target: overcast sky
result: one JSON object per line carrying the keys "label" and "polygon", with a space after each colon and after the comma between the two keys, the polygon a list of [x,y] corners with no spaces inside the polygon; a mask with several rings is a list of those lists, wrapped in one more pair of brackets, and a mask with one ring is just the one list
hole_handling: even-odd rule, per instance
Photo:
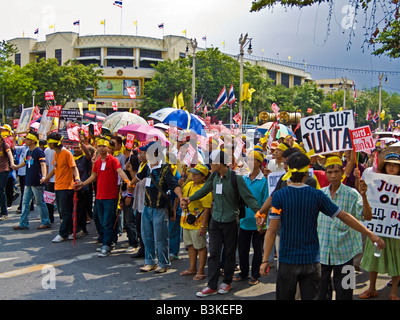
{"label": "overcast sky", "polygon": [[[302,9],[294,9],[286,10],[278,6],[272,10],[266,9],[250,14],[251,0],[204,0],[200,1],[190,0],[123,0],[122,19],[122,33],[127,34],[160,38],[170,34],[184,36],[184,29],[188,38],[196,38],[200,47],[219,47],[221,51],[235,55],[240,51],[238,41],[241,33],[248,33],[252,39],[253,55],[268,58],[320,66],[380,71],[400,71],[400,59],[394,60],[384,57],[371,56],[372,49],[362,50],[364,16],[359,16],[360,23],[356,26],[356,36],[352,41],[351,50],[346,50],[348,36],[346,14],[347,0],[336,1],[331,21],[329,36],[327,36],[328,4]],[[96,34],[104,34],[104,26],[99,22],[105,18],[106,34],[121,34],[121,9],[113,5],[114,0],[14,0],[0,2],[0,39],[7,40],[24,36],[44,41],[46,35],[55,31],[48,28],[54,24],[56,32],[63,31],[79,31],[81,35]],[[311,73],[313,79],[346,77],[354,81],[358,89],[377,87],[379,83],[377,74],[344,71],[326,70],[307,67],[307,71]],[[400,93],[400,75],[388,75],[388,82],[383,84],[383,90]],[[75,20],[80,20],[80,28],[72,25]],[[39,28],[39,35],[34,35],[35,28]],[[165,24],[163,30],[157,27],[161,23]],[[137,30],[133,22],[137,20]],[[207,37],[206,41],[202,40],[203,36]]]}

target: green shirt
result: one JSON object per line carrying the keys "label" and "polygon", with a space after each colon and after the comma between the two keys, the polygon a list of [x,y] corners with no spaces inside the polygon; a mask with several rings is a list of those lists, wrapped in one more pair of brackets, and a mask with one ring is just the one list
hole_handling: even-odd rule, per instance
{"label": "green shirt", "polygon": [[[318,233],[320,244],[320,263],[327,265],[340,265],[345,263],[362,251],[362,235],[344,223],[339,218],[332,219],[320,213],[318,219]],[[353,188],[342,184],[336,192],[333,200],[328,186],[321,189],[328,197],[333,202],[344,211],[352,215],[359,220],[363,220],[362,214],[363,210],[363,201],[361,195]]]}
{"label": "green shirt", "polygon": [[[191,202],[202,198],[212,191],[213,198],[212,219],[218,222],[233,222],[239,215],[238,200],[235,196],[235,192],[231,181],[232,170],[228,167],[226,174],[222,178],[218,172],[213,179],[209,178],[205,183],[204,186],[193,195],[188,198]],[[260,208],[258,203],[247,186],[242,176],[237,175],[238,192],[248,207],[256,213]],[[217,194],[219,184],[222,184],[222,194]]]}

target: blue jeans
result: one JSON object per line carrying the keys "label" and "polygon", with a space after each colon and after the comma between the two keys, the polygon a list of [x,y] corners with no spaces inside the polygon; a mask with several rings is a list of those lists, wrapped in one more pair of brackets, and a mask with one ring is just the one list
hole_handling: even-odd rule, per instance
{"label": "blue jeans", "polygon": [[117,208],[117,199],[96,199],[96,205],[97,213],[99,220],[101,226],[99,232],[102,239],[103,248],[107,247],[106,250],[111,250],[112,243],[117,243],[118,234],[117,236],[118,229],[116,224],[115,226],[116,218],[118,217],[116,216]]}
{"label": "blue jeans", "polygon": [[145,265],[156,265],[156,258],[158,258],[158,263],[161,268],[170,267],[169,252],[169,217],[167,208],[161,208],[159,209],[145,206],[141,218],[141,235],[142,235],[145,248]]}
{"label": "blue jeans", "polygon": [[29,228],[29,222],[28,218],[30,211],[30,203],[34,195],[36,203],[40,213],[41,221],[41,225],[50,225],[49,214],[47,207],[44,201],[43,190],[44,192],[44,186],[25,186],[24,191],[22,205],[22,211],[19,224],[20,228]]}
{"label": "blue jeans", "polygon": [[73,222],[72,218],[73,210],[73,204],[74,190],[64,189],[66,190],[55,190],[56,200],[57,209],[59,213],[62,220],[59,231],[59,235],[63,237],[63,238],[67,238],[69,234],[71,234],[73,230]]}
{"label": "blue jeans", "polygon": [[9,171],[3,171],[5,172],[0,172],[0,203],[1,215],[8,215],[7,208],[7,200],[5,191],[9,175]]}

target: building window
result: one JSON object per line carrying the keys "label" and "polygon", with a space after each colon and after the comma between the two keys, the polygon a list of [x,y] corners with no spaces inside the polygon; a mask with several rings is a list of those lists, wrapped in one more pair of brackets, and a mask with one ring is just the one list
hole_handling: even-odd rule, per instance
{"label": "building window", "polygon": [[80,64],[87,66],[91,65],[95,65],[99,66],[99,60],[93,59],[86,59],[88,60],[83,60],[79,61],[79,65]]}
{"label": "building window", "polygon": [[294,85],[297,86],[301,86],[301,77],[297,76],[294,76]]}
{"label": "building window", "polygon": [[55,52],[55,57],[58,61],[58,64],[61,65],[62,63],[62,49],[56,49]]}
{"label": "building window", "polygon": [[40,52],[36,54],[36,62],[39,62],[42,58],[46,59],[46,52]]}
{"label": "building window", "polygon": [[273,83],[276,84],[276,81],[277,73],[273,71],[267,70],[267,73],[270,79],[271,79],[275,82]]}
{"label": "building window", "polygon": [[288,88],[289,88],[289,74],[282,73],[281,76],[281,84]]}
{"label": "building window", "polygon": [[132,56],[133,58],[133,48],[107,48],[107,55],[110,56]]}
{"label": "building window", "polygon": [[140,68],[154,68],[154,66],[157,66],[158,62],[159,61],[154,61],[142,60],[144,61],[140,61]]}
{"label": "building window", "polygon": [[85,57],[100,56],[101,54],[101,48],[87,48],[85,49],[80,49],[80,57]]}
{"label": "building window", "polygon": [[19,53],[15,54],[15,65],[21,66],[21,55],[22,54]]}
{"label": "building window", "polygon": [[107,62],[107,66],[110,67],[122,67],[133,68],[133,60],[125,59],[118,59],[112,60],[114,59],[108,59]]}
{"label": "building window", "polygon": [[141,48],[140,53],[141,58],[147,58],[158,59],[162,59],[162,52],[160,51],[152,50],[142,49]]}

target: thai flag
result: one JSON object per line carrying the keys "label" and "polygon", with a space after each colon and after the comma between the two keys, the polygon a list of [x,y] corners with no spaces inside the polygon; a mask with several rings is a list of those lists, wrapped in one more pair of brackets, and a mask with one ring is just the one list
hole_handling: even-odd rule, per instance
{"label": "thai flag", "polygon": [[164,23],[162,23],[158,25],[159,30],[160,29],[163,29],[164,27]]}
{"label": "thai flag", "polygon": [[121,8],[122,8],[123,3],[121,2],[123,1],[114,1],[113,5],[117,6]]}
{"label": "thai flag", "polygon": [[34,32],[34,34],[39,34],[39,28],[37,28]]}
{"label": "thai flag", "polygon": [[228,103],[230,107],[231,107],[231,106],[236,100],[234,91],[233,84],[232,84],[229,90]]}
{"label": "thai flag", "polygon": [[202,98],[201,97],[200,101],[195,104],[195,113],[196,113],[200,110],[202,102]]}
{"label": "thai flag", "polygon": [[224,86],[217,99],[215,106],[215,110],[217,110],[221,108],[222,106],[228,102],[227,96],[226,87]]}
{"label": "thai flag", "polygon": [[80,20],[76,20],[78,21],[74,21],[73,24],[75,26],[80,25]]}
{"label": "thai flag", "polygon": [[205,37],[204,35],[202,38],[203,41],[206,41],[207,39],[206,35]]}
{"label": "thai flag", "polygon": [[375,112],[372,118],[372,121],[374,124],[378,122],[379,120],[379,114],[378,114]]}

